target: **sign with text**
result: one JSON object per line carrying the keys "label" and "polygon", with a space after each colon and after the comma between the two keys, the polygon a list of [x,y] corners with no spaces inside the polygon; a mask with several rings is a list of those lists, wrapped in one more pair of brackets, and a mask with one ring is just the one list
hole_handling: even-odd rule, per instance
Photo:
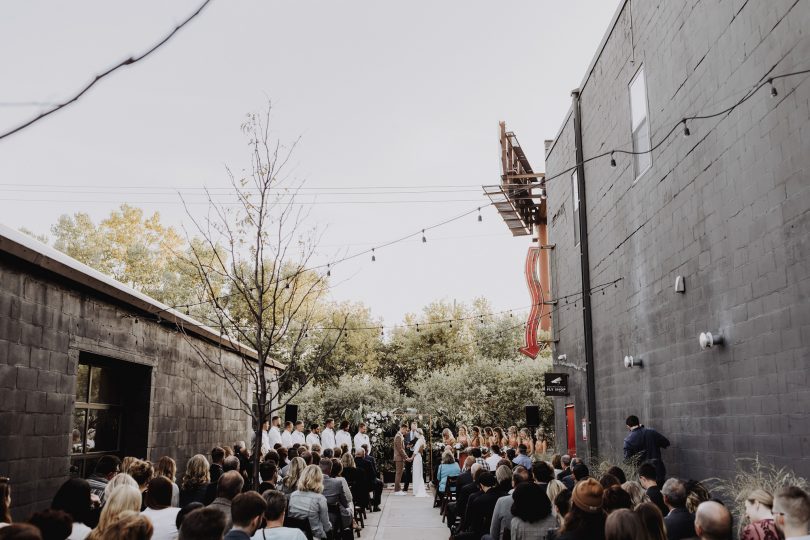
{"label": "sign with text", "polygon": [[544,376],[544,391],[546,396],[569,396],[568,379],[568,373],[546,373]]}

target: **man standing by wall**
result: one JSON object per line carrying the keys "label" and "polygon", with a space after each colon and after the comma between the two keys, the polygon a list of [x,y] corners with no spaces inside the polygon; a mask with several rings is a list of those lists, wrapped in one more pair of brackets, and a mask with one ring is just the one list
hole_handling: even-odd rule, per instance
{"label": "man standing by wall", "polygon": [[661,449],[670,447],[670,441],[655,430],[641,425],[638,416],[632,415],[626,419],[626,426],[630,432],[624,440],[624,456],[627,461],[633,458],[638,459],[638,463],[651,462],[656,468],[656,480],[658,485],[662,485],[666,478],[666,469],[661,456]]}

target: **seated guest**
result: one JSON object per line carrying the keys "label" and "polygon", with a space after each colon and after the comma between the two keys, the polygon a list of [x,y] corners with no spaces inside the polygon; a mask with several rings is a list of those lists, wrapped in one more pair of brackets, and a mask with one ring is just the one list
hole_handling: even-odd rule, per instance
{"label": "seated guest", "polygon": [[566,490],[564,484],[558,480],[553,479],[546,485],[546,493],[553,506],[553,502],[556,498],[561,492]]}
{"label": "seated guest", "polygon": [[512,474],[512,491],[509,496],[505,496],[498,499],[494,508],[491,522],[489,535],[495,540],[502,540],[504,536],[504,531],[510,529],[512,517],[513,517],[512,510],[514,490],[521,484],[528,482],[530,477],[528,471],[520,466],[516,466]]}
{"label": "seated guest", "polygon": [[364,459],[365,455],[365,452],[362,447],[357,447],[355,454],[355,465],[357,470],[362,472],[362,487],[357,486],[355,490],[360,489],[361,492],[358,496],[358,505],[365,507],[371,502],[368,494],[371,492],[374,487],[373,471],[370,464]]}
{"label": "seated guest", "polygon": [[121,461],[117,456],[111,455],[105,455],[100,458],[96,464],[93,473],[87,480],[92,493],[98,497],[102,506],[104,505],[106,494],[105,489],[109,481],[118,474],[121,463]]}
{"label": "seated guest", "polygon": [[551,465],[544,461],[538,461],[533,464],[532,473],[536,482],[545,486],[554,479],[554,472]]}
{"label": "seated guest", "polygon": [[281,489],[287,496],[298,489],[298,483],[301,474],[306,467],[304,460],[300,457],[296,457],[292,461],[289,466],[290,467],[287,474],[283,480]]}
{"label": "seated guest", "polygon": [[[451,452],[443,452],[442,459],[437,471],[437,475],[438,489],[439,493],[444,493],[446,488],[447,478],[451,476],[455,476],[457,477],[462,473]],[[455,492],[455,487],[451,489]]]}
{"label": "seated guest", "polygon": [[143,460],[137,460],[129,466],[128,473],[137,483],[142,494],[142,505],[141,510],[145,509],[146,505],[146,497],[145,493],[149,482],[154,475],[154,469],[151,462]]}
{"label": "seated guest", "polygon": [[351,525],[351,521],[353,512],[351,495],[347,496],[346,491],[344,491],[345,479],[337,479],[330,476],[332,469],[332,460],[328,458],[323,458],[319,464],[323,475],[323,489],[322,494],[326,498],[330,521],[333,529],[340,530]]}
{"label": "seated guest", "polygon": [[244,485],[244,480],[239,471],[228,471],[223,474],[218,483],[217,488],[217,496],[214,500],[208,507],[220,510],[226,517],[226,530],[230,529],[232,525],[231,514],[232,503],[235,497],[242,492]]}
{"label": "seated guest", "polygon": [[665,503],[669,510],[668,514],[664,517],[668,540],[679,540],[692,538],[696,536],[694,526],[695,520],[695,516],[686,509],[686,504],[687,494],[685,484],[681,480],[674,478],[670,478],[664,484],[661,490]]}
{"label": "seated guest", "polygon": [[372,512],[378,512],[381,510],[379,506],[381,502],[382,492],[384,488],[384,484],[380,477],[374,457],[370,454],[368,445],[364,444],[363,443],[362,448],[364,452],[364,460],[369,463],[371,474],[371,490],[373,494],[372,503]]}
{"label": "seated guest", "polygon": [[562,471],[561,454],[554,454],[551,459],[551,464],[554,470],[554,478],[557,479],[557,477]]}
{"label": "seated guest", "polygon": [[[64,540],[68,539],[72,532],[72,519],[68,514],[62,511],[49,509],[32,514],[28,522],[36,527],[40,531],[42,540]],[[9,538],[14,538],[14,535],[9,535]],[[0,532],[2,538],[4,533]]]}
{"label": "seated guest", "polygon": [[353,499],[355,505],[360,506],[365,506],[368,502],[368,492],[364,490],[366,486],[365,473],[361,470],[357,469],[355,459],[349,454],[342,454],[340,461],[342,468],[341,476],[344,478],[351,491]]}
{"label": "seated guest", "polygon": [[646,530],[649,540],[667,540],[666,531],[663,516],[658,506],[648,500],[636,506],[634,511],[639,515]]}
{"label": "seated guest", "polygon": [[762,489],[756,489],[748,493],[745,502],[745,514],[749,521],[740,538],[742,540],[757,540],[765,538],[778,536],[774,522],[774,517],[772,512],[773,504],[773,496],[768,492]]}
{"label": "seated guest", "polygon": [[621,509],[633,509],[632,501],[629,494],[622,489],[620,485],[612,485],[608,488],[604,489],[603,498],[603,508],[606,513],[610,514],[614,511]]}
{"label": "seated guest", "polygon": [[153,533],[153,526],[147,517],[133,511],[127,511],[122,513],[118,520],[111,524],[108,530],[108,536],[105,538],[120,540],[151,540]]}
{"label": "seated guest", "polygon": [[272,449],[271,448],[264,456],[263,461],[272,461],[278,466],[280,459],[279,454],[276,450]]}
{"label": "seated guest", "polygon": [[265,461],[260,464],[259,470],[262,481],[257,490],[261,494],[270,489],[277,489],[277,468],[275,462],[271,461]]}
{"label": "seated guest", "polygon": [[604,540],[605,516],[602,507],[603,488],[596,479],[586,478],[584,480],[577,482],[572,492],[571,507],[565,517],[557,539],[561,540]]}
{"label": "seated guest", "polygon": [[559,472],[556,479],[561,480],[566,476],[572,475],[571,464],[572,459],[570,455],[565,454],[561,456],[560,461],[562,469],[560,473]]}
{"label": "seated guest", "polygon": [[[108,538],[112,538],[110,531],[112,526],[119,518],[123,514],[127,512],[136,512],[140,511],[141,503],[142,499],[141,494],[137,487],[126,485],[122,485],[117,487],[108,495],[106,504],[101,512],[99,522],[96,528],[87,536],[88,540],[100,540]],[[72,535],[71,538],[83,538],[85,537]]]}
{"label": "seated guest", "polygon": [[447,515],[447,521],[448,527],[452,529],[456,523],[456,519],[464,516],[466,511],[468,501],[470,496],[479,491],[478,480],[481,474],[485,471],[479,463],[474,463],[471,467],[471,471],[472,482],[457,487],[457,495],[456,502],[448,504]]}
{"label": "seated guest", "polygon": [[280,470],[284,468],[288,463],[288,451],[285,447],[281,447],[276,450],[278,455],[278,460],[277,464]]}
{"label": "seated guest", "polygon": [[606,474],[610,474],[618,479],[620,485],[626,482],[627,480],[624,470],[617,466],[611,466],[606,472]]}
{"label": "seated guest", "polygon": [[500,447],[497,445],[493,445],[490,450],[490,456],[484,460],[486,461],[490,471],[494,471],[496,470],[501,459],[500,451]]}
{"label": "seated guest", "polygon": [[482,456],[481,448],[476,446],[471,449],[470,454],[474,459],[476,463],[483,467],[485,471],[489,471],[489,466],[486,461]]}
{"label": "seated guest", "polygon": [[701,503],[712,499],[708,490],[701,482],[694,480],[688,480],[684,482],[687,495],[686,507],[689,512],[694,514]]}
{"label": "seated guest", "polygon": [[176,519],[179,508],[171,506],[172,490],[173,483],[167,478],[163,476],[158,476],[150,480],[146,493],[146,500],[147,508],[141,513],[150,519],[154,529],[153,534],[153,540],[174,540],[178,533],[176,526]]}
{"label": "seated guest", "polygon": [[548,532],[556,527],[556,519],[552,514],[551,503],[548,498],[543,487],[539,484],[527,482],[516,487],[512,496],[514,501],[511,510],[513,516],[510,527],[511,540],[532,540],[545,538]]}
{"label": "seated guest", "polygon": [[514,458],[513,462],[517,465],[522,466],[528,470],[532,470],[532,463],[531,458],[529,458],[527,454],[528,450],[527,446],[524,444],[519,444],[518,449],[518,455]]}
{"label": "seated guest", "polygon": [[180,509],[176,517],[175,522],[176,530],[180,531],[183,522],[186,516],[192,512],[198,509],[206,507],[201,503],[197,502],[193,502],[184,507]]}
{"label": "seated guest", "polygon": [[670,512],[664,502],[663,496],[656,480],[657,469],[650,463],[644,463],[639,466],[638,472],[639,482],[647,496],[659,509],[664,517]]}
{"label": "seated guest", "polygon": [[618,478],[611,474],[605,472],[599,479],[600,484],[602,485],[603,489],[607,489],[612,486],[620,486],[621,484]]}
{"label": "seated guest", "polygon": [[179,508],[179,486],[175,483],[177,467],[174,459],[168,456],[162,456],[159,460],[155,469],[156,476],[162,476],[166,478],[171,482],[172,490],[171,506]]}
{"label": "seated guest", "polygon": [[238,494],[233,500],[231,511],[232,516],[233,528],[225,535],[224,540],[249,540],[259,528],[267,507],[264,497],[253,491]]}
{"label": "seated guest", "polygon": [[496,483],[499,490],[502,494],[506,494],[510,492],[513,487],[512,484],[512,469],[506,465],[501,465],[495,470]]}
{"label": "seated guest", "polygon": [[478,481],[480,492],[471,496],[458,533],[454,535],[457,540],[480,540],[483,535],[489,532],[496,502],[503,494],[497,487],[497,482],[495,476],[487,471],[479,475]]}
{"label": "seated guest", "polygon": [[[51,505],[51,510],[60,510],[70,515],[73,523],[70,539],[83,540],[90,534],[91,528],[87,525],[91,512],[91,504],[92,506],[90,486],[86,480],[79,478],[72,478],[63,483],[54,496]],[[137,508],[140,510],[140,503]]]}
{"label": "seated guest", "polygon": [[[698,507],[695,514],[695,529],[696,533],[701,540],[726,540],[731,538],[732,518],[730,513],[725,506],[715,501],[704,501]],[[807,530],[805,527],[805,534]],[[805,538],[808,536],[804,534]]]}
{"label": "seated guest", "polygon": [[184,507],[192,502],[199,502],[205,504],[207,491],[210,480],[210,468],[207,459],[202,454],[196,454],[188,460],[186,470],[181,481],[180,490],[180,506]]}
{"label": "seated guest", "polygon": [[203,507],[190,512],[183,521],[179,533],[178,540],[222,540],[226,528],[225,517],[221,511],[207,507]]}
{"label": "seated guest", "polygon": [[[557,531],[562,525],[565,517],[571,509],[571,499],[572,495],[571,491],[564,489],[554,499],[552,503],[552,510],[557,522]],[[548,540],[553,540],[552,535],[550,530]]]}
{"label": "seated guest", "polygon": [[619,509],[610,514],[607,518],[605,526],[605,540],[647,540],[647,531],[639,515],[628,509]]}
{"label": "seated guest", "polygon": [[288,512],[290,517],[309,520],[314,538],[326,538],[332,527],[329,519],[327,503],[326,499],[322,493],[324,488],[322,471],[318,466],[308,465],[302,473],[298,485],[298,489],[290,495]]}
{"label": "seated guest", "polygon": [[589,472],[588,467],[583,463],[579,462],[572,466],[572,474],[564,477],[561,481],[565,484],[566,488],[570,490],[573,490],[575,484],[584,479],[589,477]]}
{"label": "seated guest", "polygon": [[264,528],[257,530],[251,540],[306,540],[306,537],[300,529],[285,527],[284,522],[287,502],[284,494],[278,491],[267,491],[263,494],[266,504],[266,509],[264,514],[265,522]]}
{"label": "seated guest", "polygon": [[792,538],[805,540],[810,524],[810,496],[803,490],[795,486],[789,486],[781,489],[775,493],[773,507],[774,521],[777,529],[787,540]]}
{"label": "seated guest", "polygon": [[643,502],[647,502],[650,500],[646,495],[644,490],[638,482],[634,481],[628,481],[621,485],[622,489],[630,496],[632,504],[631,508],[634,508]]}

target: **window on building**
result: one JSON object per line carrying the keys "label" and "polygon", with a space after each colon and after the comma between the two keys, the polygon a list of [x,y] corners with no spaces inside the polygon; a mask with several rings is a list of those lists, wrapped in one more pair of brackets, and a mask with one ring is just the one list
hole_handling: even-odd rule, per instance
{"label": "window on building", "polygon": [[580,229],[579,214],[580,202],[577,171],[576,169],[572,174],[571,178],[572,186],[572,203],[573,211],[574,233],[574,246],[579,245],[580,241]]}
{"label": "window on building", "polygon": [[633,151],[638,153],[634,155],[634,178],[637,179],[647,171],[651,166],[652,159],[649,151],[651,147],[645,72],[642,66],[633,78],[629,86]]}
{"label": "window on building", "polygon": [[71,461],[71,474],[84,477],[92,473],[95,463],[100,456],[107,454],[122,455],[146,447],[146,433],[143,422],[148,416],[149,368],[92,355],[81,354],[76,374],[76,399],[72,422],[70,447]]}

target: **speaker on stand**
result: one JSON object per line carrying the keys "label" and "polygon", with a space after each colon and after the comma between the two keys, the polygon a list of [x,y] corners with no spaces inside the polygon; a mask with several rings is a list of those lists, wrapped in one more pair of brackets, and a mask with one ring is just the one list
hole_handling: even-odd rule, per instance
{"label": "speaker on stand", "polygon": [[285,409],[284,420],[292,422],[294,425],[296,421],[297,423],[298,406],[293,404],[286,404]]}

